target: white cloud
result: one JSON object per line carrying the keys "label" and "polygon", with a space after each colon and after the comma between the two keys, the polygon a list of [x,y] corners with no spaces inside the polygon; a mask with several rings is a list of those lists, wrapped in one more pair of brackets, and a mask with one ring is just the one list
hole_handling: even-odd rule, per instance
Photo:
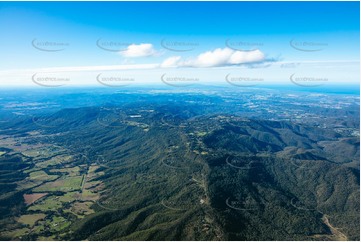
{"label": "white cloud", "polygon": [[119,54],[125,57],[131,57],[129,58],[138,57],[144,57],[153,56],[157,54],[157,52],[154,48],[152,44],[146,43],[142,43],[140,44],[133,44],[128,46],[126,50],[120,51]]}
{"label": "white cloud", "polygon": [[185,65],[195,67],[211,67],[220,66],[228,64],[229,61],[234,51],[228,48],[224,48],[224,49],[219,48],[212,51],[208,51],[204,53],[199,54],[196,58],[197,59],[190,60],[185,62]]}
{"label": "white cloud", "polygon": [[231,56],[229,60],[229,64],[240,64],[249,63],[260,62],[265,60],[265,55],[259,50],[254,50],[252,51],[235,51]]}
{"label": "white cloud", "polygon": [[165,68],[166,67],[176,66],[179,67],[216,67],[236,65],[254,63],[261,62],[265,60],[265,56],[260,50],[246,51],[241,51],[233,50],[229,48],[219,48],[212,51],[208,51],[200,54],[195,58],[193,58],[186,60],[182,60],[179,56],[167,58],[163,63]]}
{"label": "white cloud", "polygon": [[180,60],[181,60],[181,56],[172,56],[174,57],[170,57],[165,60],[161,63],[160,67],[165,68],[173,67],[177,67]]}

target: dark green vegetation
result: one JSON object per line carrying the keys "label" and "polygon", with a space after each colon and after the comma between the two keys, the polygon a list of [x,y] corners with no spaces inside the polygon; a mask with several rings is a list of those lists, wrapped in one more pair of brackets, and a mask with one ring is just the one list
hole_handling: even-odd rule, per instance
{"label": "dark green vegetation", "polygon": [[[295,107],[289,104],[298,101],[292,97],[288,104],[283,103],[283,112],[274,112],[271,118],[267,111],[276,110],[280,97],[253,111],[237,104],[249,105],[250,100],[239,101],[236,95],[221,96],[190,94],[156,95],[149,97],[144,93],[104,95],[102,102],[91,99],[93,106],[69,108],[66,103],[61,105],[64,109],[32,112],[25,110],[23,116],[17,116],[3,108],[5,114],[0,127],[0,191],[0,238],[29,240],[50,239],[105,240],[359,240],[359,129],[357,104],[347,100],[347,108],[339,109],[314,107],[310,112],[308,105]],[[88,100],[88,94],[79,94],[76,99]],[[328,96],[328,102],[343,103],[339,100]],[[294,119],[285,117],[287,111]],[[303,115],[291,114],[296,110]]]}

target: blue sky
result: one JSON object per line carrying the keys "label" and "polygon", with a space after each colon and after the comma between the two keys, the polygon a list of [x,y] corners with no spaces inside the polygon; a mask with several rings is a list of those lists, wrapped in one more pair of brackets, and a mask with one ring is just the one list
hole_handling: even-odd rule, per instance
{"label": "blue sky", "polygon": [[[132,76],[140,82],[158,82],[159,76],[167,72],[176,76],[187,75],[207,81],[222,80],[227,73],[235,73],[249,77],[261,78],[272,83],[289,81],[289,76],[296,72],[301,76],[324,78],[333,83],[359,83],[359,2],[74,2],[0,2],[0,48],[1,52],[0,67],[0,85],[15,84],[33,84],[31,80],[34,73],[45,72],[62,73],[66,76],[70,76],[78,84],[92,84],[94,74],[107,71],[120,72],[122,76]],[[116,48],[108,47],[115,44]]]}

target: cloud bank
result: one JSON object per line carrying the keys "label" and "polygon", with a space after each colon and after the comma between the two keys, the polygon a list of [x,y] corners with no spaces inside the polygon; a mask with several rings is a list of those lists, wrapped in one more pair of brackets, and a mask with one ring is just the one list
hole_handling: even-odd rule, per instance
{"label": "cloud bank", "polygon": [[199,54],[197,57],[183,60],[181,56],[174,56],[169,58],[165,60],[161,63],[161,67],[165,68],[174,67],[193,67],[197,68],[231,66],[244,64],[257,63],[265,61],[265,56],[260,50],[244,51],[235,50],[228,48],[217,48],[217,49]]}

